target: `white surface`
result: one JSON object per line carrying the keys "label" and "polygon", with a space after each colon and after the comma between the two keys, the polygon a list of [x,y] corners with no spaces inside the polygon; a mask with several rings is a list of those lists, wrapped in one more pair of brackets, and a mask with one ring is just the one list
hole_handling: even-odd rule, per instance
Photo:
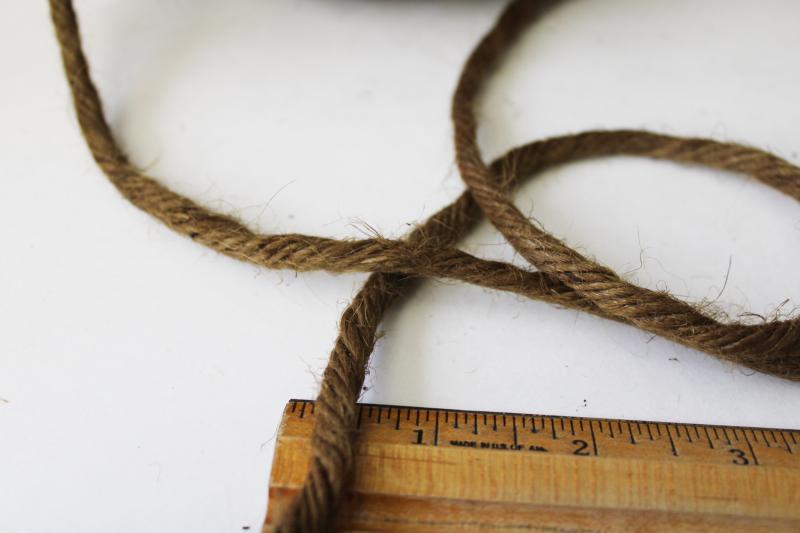
{"label": "white surface", "polygon": [[[312,397],[335,335],[338,316],[365,276],[263,271],[215,254],[171,232],[123,201],[91,161],[76,126],[44,3],[0,0],[0,191],[0,317],[0,531],[235,532],[260,529],[274,436],[281,408],[289,397]],[[256,1],[85,1],[78,2],[88,52],[115,130],[134,160],[175,189],[270,232],[298,231],[337,237],[360,236],[367,226],[397,237],[463,190],[454,168],[448,117],[449,98],[462,62],[502,5],[492,2]],[[799,162],[800,4],[793,1],[577,1],[561,8],[526,36],[485,98],[482,135],[487,157],[534,138],[588,128],[637,127],[748,142]],[[366,401],[609,417],[800,427],[800,386],[743,370],[618,324],[461,284],[427,281],[410,299],[390,313],[374,358]],[[517,202],[549,230],[648,288],[668,288],[690,300],[713,299],[734,316],[746,309],[767,315],[785,300],[784,312],[792,311],[800,298],[800,210],[795,202],[747,178],[630,158],[569,165],[544,174],[520,191]],[[463,247],[483,257],[511,259],[514,254],[486,224]]]}

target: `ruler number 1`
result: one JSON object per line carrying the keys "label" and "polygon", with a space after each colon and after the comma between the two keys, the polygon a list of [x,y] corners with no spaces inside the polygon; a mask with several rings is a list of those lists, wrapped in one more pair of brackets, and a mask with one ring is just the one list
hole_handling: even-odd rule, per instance
{"label": "ruler number 1", "polygon": [[416,444],[420,445],[425,443],[423,443],[423,438],[424,430],[420,429],[415,429],[414,431],[416,434],[416,440],[412,442],[414,443],[412,444]]}

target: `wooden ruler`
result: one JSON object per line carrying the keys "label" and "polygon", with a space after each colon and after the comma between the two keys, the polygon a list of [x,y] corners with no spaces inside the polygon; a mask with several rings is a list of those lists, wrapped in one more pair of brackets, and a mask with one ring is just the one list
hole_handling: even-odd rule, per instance
{"label": "wooden ruler", "polygon": [[[538,532],[585,531],[800,531],[800,431],[453,410],[364,404],[359,407],[357,457],[351,493],[342,510],[339,526],[344,530],[373,531],[459,531],[482,530]],[[315,417],[313,401],[293,400],[286,405],[277,440],[271,476],[266,530],[301,486],[309,460],[309,440]]]}

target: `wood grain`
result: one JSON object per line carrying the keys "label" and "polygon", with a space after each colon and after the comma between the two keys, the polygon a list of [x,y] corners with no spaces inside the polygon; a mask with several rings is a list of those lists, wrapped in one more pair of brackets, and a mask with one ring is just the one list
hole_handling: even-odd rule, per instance
{"label": "wood grain", "polygon": [[[674,531],[800,531],[800,431],[461,411],[389,406],[361,405],[356,466],[351,493],[341,513],[339,526],[346,531]],[[314,420],[314,402],[294,400],[287,405],[277,439],[269,490],[269,504],[265,532],[302,484],[309,458],[309,439]]]}

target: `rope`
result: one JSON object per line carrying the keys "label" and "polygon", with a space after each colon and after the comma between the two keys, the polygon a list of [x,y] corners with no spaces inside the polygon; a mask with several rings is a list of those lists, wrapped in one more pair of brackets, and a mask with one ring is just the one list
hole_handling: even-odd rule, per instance
{"label": "rope", "polygon": [[[648,290],[628,283],[612,270],[592,261],[532,224],[513,204],[509,195],[521,180],[549,167],[578,160],[625,154],[699,165],[746,174],[800,201],[800,169],[772,154],[745,146],[696,138],[684,138],[633,130],[593,131],[541,140],[517,147],[491,164],[485,163],[477,143],[476,101],[506,51],[527,27],[559,1],[516,0],[510,4],[470,56],[462,72],[452,103],[456,160],[467,190],[401,240],[380,239],[340,240],[297,234],[257,234],[233,218],[210,210],[170,190],[135,167],[119,147],[108,124],[84,54],[77,19],[70,0],[48,0],[65,70],[82,134],[96,163],[126,199],[179,233],[225,255],[271,269],[290,269],[298,271],[363,272],[372,273],[341,317],[339,333],[324,374],[316,406],[316,423],[312,437],[312,457],[304,486],[289,509],[277,520],[276,532],[331,530],[353,466],[356,406],[381,319],[391,304],[407,290],[413,278],[446,278],[513,293],[622,322],[731,362],[787,379],[800,381],[800,320],[769,321],[759,324],[723,323],[706,313],[664,292]],[[532,272],[506,263],[476,258],[454,246],[485,215],[522,257],[538,270]]]}

